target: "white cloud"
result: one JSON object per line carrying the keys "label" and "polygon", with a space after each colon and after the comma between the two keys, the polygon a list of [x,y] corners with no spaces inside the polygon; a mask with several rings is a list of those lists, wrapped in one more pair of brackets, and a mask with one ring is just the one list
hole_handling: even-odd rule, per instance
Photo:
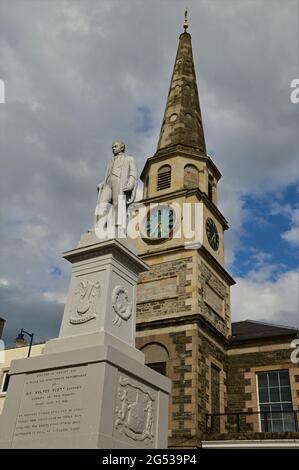
{"label": "white cloud", "polygon": [[43,298],[47,301],[56,303],[61,304],[65,304],[66,300],[66,294],[58,292],[44,292],[43,294]]}
{"label": "white cloud", "polygon": [[231,190],[231,187],[223,182],[219,188],[219,193],[218,197],[219,201],[219,207],[229,224],[229,230],[225,232],[225,263],[228,270],[234,263],[237,250],[241,248],[241,238],[244,233],[243,225],[248,213],[244,208],[244,203],[241,194]]}
{"label": "white cloud", "polygon": [[299,246],[299,209],[297,209],[292,212],[291,217],[291,228],[287,231],[281,234],[282,238],[294,246]]}
{"label": "white cloud", "polygon": [[282,238],[283,238],[287,241],[292,245],[297,246],[299,246],[299,226],[297,226],[290,229],[290,230],[282,234]]}
{"label": "white cloud", "polygon": [[254,264],[254,269],[252,269],[247,272],[246,279],[247,279],[253,282],[262,283],[271,279],[275,278],[285,267],[285,265],[278,263],[273,263],[272,259],[273,257],[271,253],[260,251],[254,248],[251,248],[248,253],[248,263],[250,262],[251,265]]}
{"label": "white cloud", "polygon": [[252,272],[248,278],[236,278],[237,285],[232,288],[232,303],[233,321],[238,321],[247,319],[264,321],[295,326],[299,326],[299,271],[288,271],[279,275],[275,280],[269,280],[264,276],[259,276],[258,272],[254,276]]}
{"label": "white cloud", "polygon": [[0,278],[0,287],[6,287],[10,286],[10,282],[9,280],[4,278]]}

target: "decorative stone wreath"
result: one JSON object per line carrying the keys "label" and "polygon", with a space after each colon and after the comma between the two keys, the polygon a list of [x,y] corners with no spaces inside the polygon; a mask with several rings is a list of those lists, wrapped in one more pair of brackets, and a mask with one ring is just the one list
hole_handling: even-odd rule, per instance
{"label": "decorative stone wreath", "polygon": [[[129,295],[127,289],[123,286],[118,286],[114,287],[112,294],[112,305],[114,310],[116,314],[113,320],[113,323],[118,326],[122,325],[122,320],[127,321],[131,317],[132,313],[132,302],[129,301]],[[120,296],[124,296],[124,300],[119,300]]]}

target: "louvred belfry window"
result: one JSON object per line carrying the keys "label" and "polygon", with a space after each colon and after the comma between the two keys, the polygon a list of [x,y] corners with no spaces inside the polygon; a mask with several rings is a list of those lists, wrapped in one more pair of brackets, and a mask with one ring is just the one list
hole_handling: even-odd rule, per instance
{"label": "louvred belfry window", "polygon": [[163,190],[171,187],[171,167],[168,165],[164,165],[158,170],[157,187],[157,191]]}

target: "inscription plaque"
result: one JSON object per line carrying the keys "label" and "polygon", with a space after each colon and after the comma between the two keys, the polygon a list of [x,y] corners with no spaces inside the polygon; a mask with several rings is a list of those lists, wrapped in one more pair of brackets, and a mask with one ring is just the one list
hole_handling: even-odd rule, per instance
{"label": "inscription plaque", "polygon": [[14,434],[14,440],[21,439],[29,439],[46,437],[56,434],[62,435],[77,432],[80,428],[81,421],[83,410],[83,402],[87,371],[87,366],[78,366],[58,369],[27,374],[23,391],[23,395],[16,423]]}
{"label": "inscription plaque", "polygon": [[206,284],[205,291],[205,301],[218,315],[223,316],[224,316],[224,299],[219,296],[208,284]]}
{"label": "inscription plaque", "polygon": [[152,301],[162,300],[168,298],[177,297],[177,276],[170,276],[172,277],[162,278],[158,280],[151,281],[147,281],[137,285],[138,298],[143,300],[137,302],[138,304],[147,302]]}

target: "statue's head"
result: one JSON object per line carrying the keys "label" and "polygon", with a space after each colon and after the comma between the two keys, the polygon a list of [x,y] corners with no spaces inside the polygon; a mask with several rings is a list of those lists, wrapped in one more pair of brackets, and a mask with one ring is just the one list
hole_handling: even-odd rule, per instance
{"label": "statue's head", "polygon": [[125,146],[124,142],[120,141],[114,141],[112,144],[112,151],[115,156],[119,154],[120,153],[124,153],[125,151]]}

